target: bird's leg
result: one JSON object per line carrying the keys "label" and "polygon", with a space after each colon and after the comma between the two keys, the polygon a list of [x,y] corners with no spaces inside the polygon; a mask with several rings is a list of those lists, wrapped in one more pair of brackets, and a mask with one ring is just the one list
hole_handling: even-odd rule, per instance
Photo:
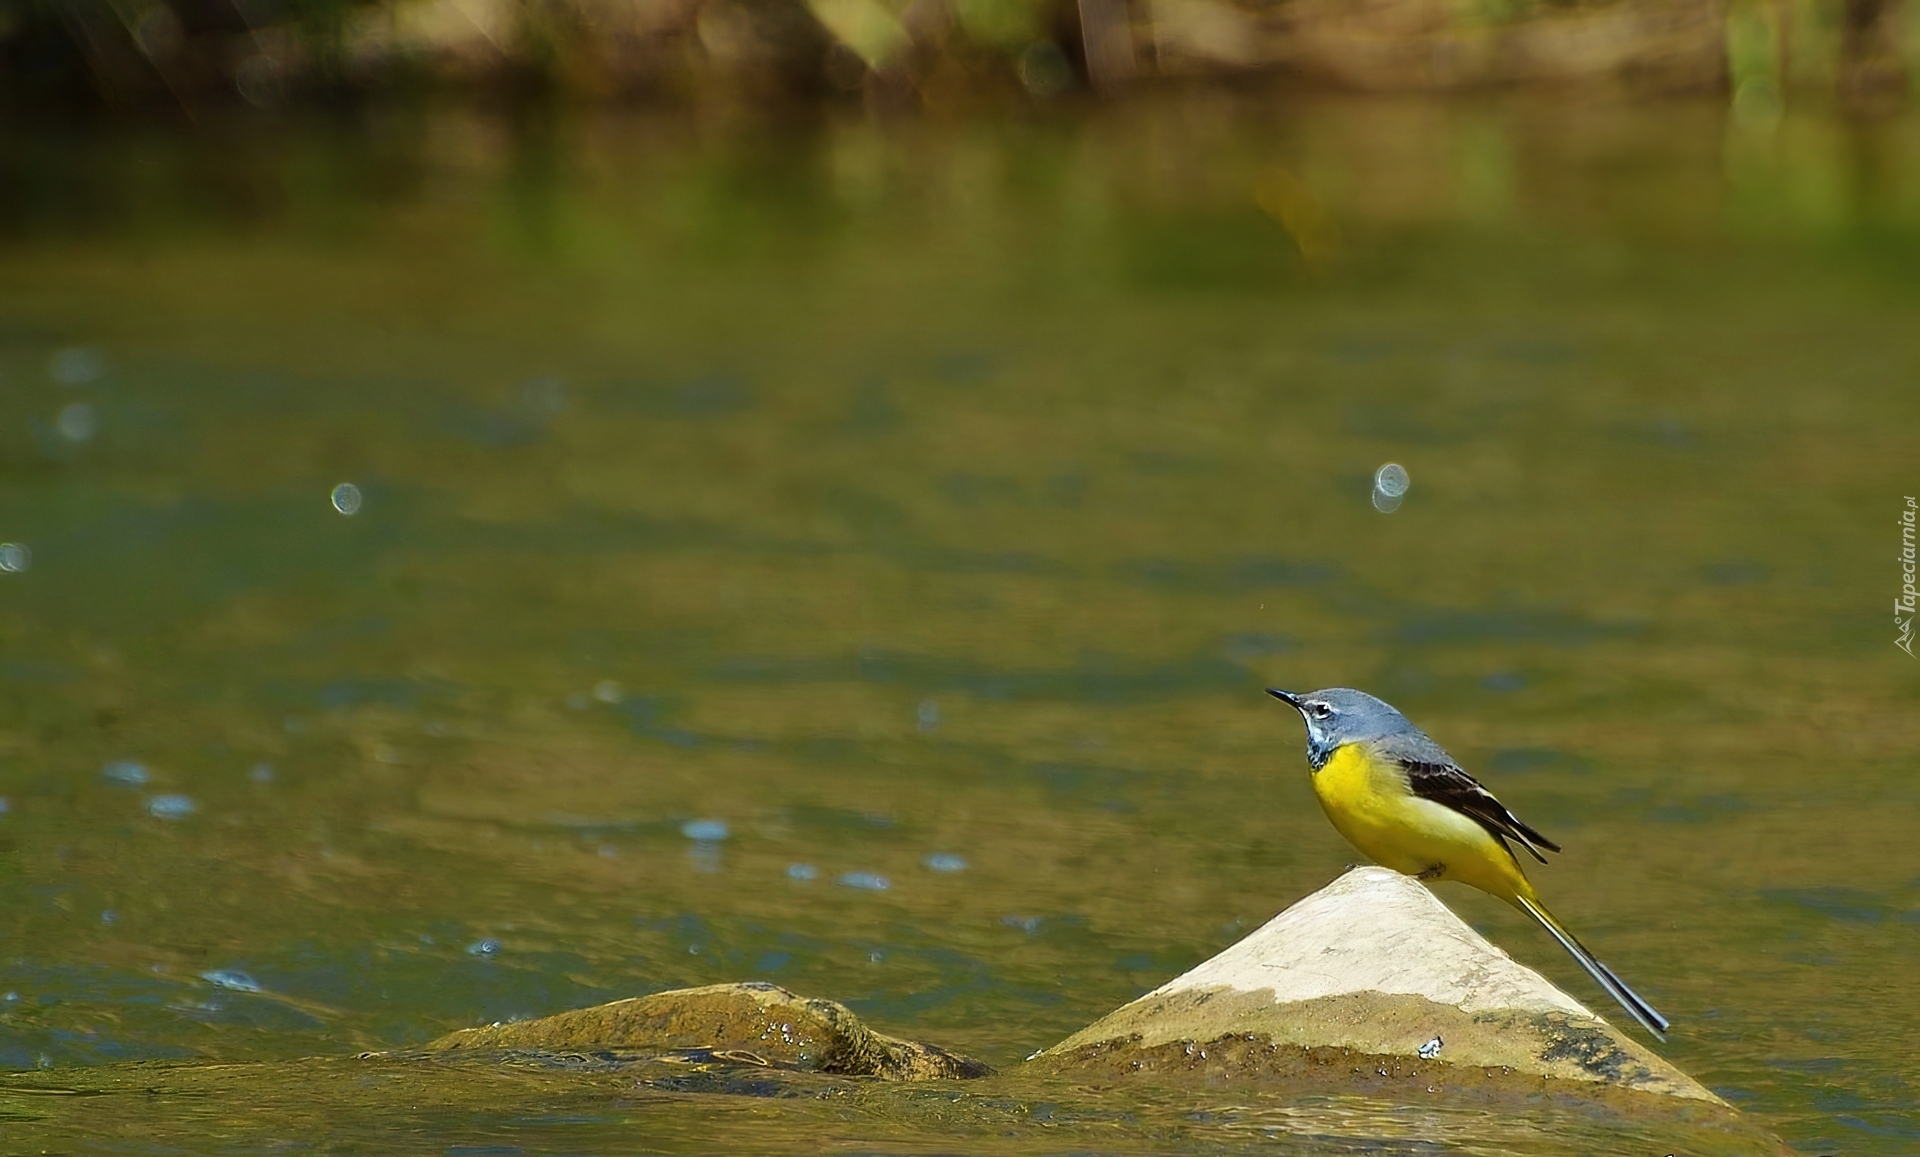
{"label": "bird's leg", "polygon": [[1416,878],[1425,881],[1437,880],[1443,877],[1446,871],[1446,864],[1436,862],[1423,871],[1417,873]]}

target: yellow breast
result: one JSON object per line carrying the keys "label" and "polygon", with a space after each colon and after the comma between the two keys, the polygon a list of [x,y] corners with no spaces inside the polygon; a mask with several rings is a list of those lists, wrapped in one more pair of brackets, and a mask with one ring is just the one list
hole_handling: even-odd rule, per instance
{"label": "yellow breast", "polygon": [[1317,798],[1334,826],[1362,853],[1380,865],[1409,874],[1422,874],[1441,867],[1438,878],[1456,879],[1504,897],[1528,888],[1512,856],[1476,821],[1440,804],[1413,795],[1403,770],[1396,761],[1376,759],[1363,744],[1352,744],[1337,748],[1312,778]]}

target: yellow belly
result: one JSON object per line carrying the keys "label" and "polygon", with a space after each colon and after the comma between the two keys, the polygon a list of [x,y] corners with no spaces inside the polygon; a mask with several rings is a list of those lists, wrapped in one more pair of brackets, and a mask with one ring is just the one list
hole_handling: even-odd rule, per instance
{"label": "yellow belly", "polygon": [[1462,882],[1512,902],[1518,896],[1533,897],[1532,890],[1511,853],[1484,828],[1470,818],[1440,804],[1410,794],[1403,770],[1395,763],[1373,759],[1361,744],[1339,747],[1312,777],[1316,795],[1332,823],[1359,851],[1377,863],[1403,873]]}

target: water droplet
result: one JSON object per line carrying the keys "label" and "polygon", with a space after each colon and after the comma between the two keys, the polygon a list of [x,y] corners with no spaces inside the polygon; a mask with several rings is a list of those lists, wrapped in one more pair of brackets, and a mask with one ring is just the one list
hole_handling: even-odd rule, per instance
{"label": "water droplet", "polygon": [[862,871],[856,871],[843,874],[836,880],[840,885],[861,890],[882,891],[890,889],[890,880],[885,876]]}
{"label": "water droplet", "polygon": [[483,957],[490,957],[498,954],[502,949],[502,945],[497,939],[485,938],[470,945],[466,948],[466,952],[471,955]]}
{"label": "water droplet", "polygon": [[940,711],[937,701],[930,699],[920,701],[917,710],[917,718],[919,730],[925,732],[930,730],[937,725],[940,719]]}
{"label": "water droplet", "polygon": [[129,760],[117,760],[104,765],[101,773],[104,778],[118,785],[134,787],[146,784],[150,778],[148,770],[138,762]]}
{"label": "water droplet", "polygon": [[1002,925],[1014,928],[1018,928],[1030,936],[1038,934],[1044,924],[1044,918],[1036,916],[1028,916],[1008,915],[1001,918]]}
{"label": "water droplet", "polygon": [[100,916],[100,920],[103,925],[111,925],[117,922],[118,917],[116,912],[112,910],[103,910]]}
{"label": "water droplet", "polygon": [[97,351],[87,347],[69,347],[57,351],[50,360],[49,371],[52,377],[61,384],[75,386],[88,384],[100,377],[104,370],[104,360]]}
{"label": "water droplet", "polygon": [[354,483],[343,482],[331,490],[330,499],[332,505],[341,515],[352,516],[360,510],[362,503],[362,493]]}
{"label": "water droplet", "polygon": [[814,865],[803,863],[792,863],[786,870],[786,874],[789,879],[800,881],[812,881],[818,877],[818,870]]}
{"label": "water droplet", "polygon": [[259,109],[270,109],[278,106],[284,95],[283,81],[285,69],[277,58],[263,53],[254,53],[241,60],[234,68],[233,79],[236,92],[248,103]]}
{"label": "water droplet", "polygon": [[1404,467],[1396,463],[1388,463],[1381,466],[1376,472],[1374,479],[1375,489],[1390,497],[1400,497],[1407,493],[1410,486],[1410,476]]}
{"label": "water droplet", "polygon": [[55,427],[62,436],[75,443],[85,443],[93,437],[97,429],[97,418],[93,406],[83,402],[74,402],[61,409],[55,419]]}
{"label": "water droplet", "polygon": [[163,794],[151,798],[147,804],[148,813],[156,818],[168,820],[180,820],[196,812],[199,805],[191,798],[181,794]]}
{"label": "water droplet", "polygon": [[217,969],[201,973],[200,978],[219,988],[246,993],[258,993],[263,991],[262,986],[246,972],[235,969]]}
{"label": "water droplet", "polygon": [[31,566],[31,552],[25,543],[0,543],[0,572],[18,573],[26,571]]}
{"label": "water droplet", "polygon": [[1372,502],[1376,509],[1384,513],[1389,513],[1397,510],[1410,486],[1410,477],[1405,468],[1396,463],[1386,463],[1375,472],[1372,496]]}
{"label": "water droplet", "polygon": [[947,853],[935,853],[927,856],[922,860],[923,865],[936,872],[949,873],[961,872],[967,869],[969,864],[965,858],[959,855]]}
{"label": "water droplet", "polygon": [[275,769],[271,763],[262,762],[256,764],[249,770],[249,777],[253,782],[263,784],[271,782],[275,777]]}
{"label": "water droplet", "polygon": [[691,820],[682,825],[681,832],[687,838],[699,841],[717,841],[727,839],[730,833],[729,825],[723,820],[715,819]]}
{"label": "water droplet", "polygon": [[603,703],[612,704],[620,702],[624,697],[624,687],[617,681],[608,679],[597,682],[592,690],[593,698]]}

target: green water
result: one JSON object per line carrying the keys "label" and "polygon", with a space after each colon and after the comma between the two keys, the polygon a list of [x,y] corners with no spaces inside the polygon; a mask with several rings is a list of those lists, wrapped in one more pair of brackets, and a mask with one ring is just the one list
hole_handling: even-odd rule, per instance
{"label": "green water", "polygon": [[[757,977],[846,1002],[878,1025],[1009,1066],[1232,942],[1355,859],[1311,799],[1298,720],[1259,689],[1359,685],[1401,706],[1567,854],[1532,874],[1554,909],[1677,1025],[1665,1055],[1803,1152],[1898,1155],[1920,1147],[1919,663],[1894,647],[1900,508],[1920,487],[1920,117],[1731,125],[1714,105],[1621,106],[1529,99],[1444,106],[1169,93],[1113,108],[1011,118],[763,121],[725,108],[681,116],[382,113],[320,121],[8,129],[0,158],[0,540],[29,546],[28,566],[0,578],[0,1067],[0,1145],[57,1152],[1221,1151],[1582,1152],[1578,1114],[1204,1090],[876,1091],[843,1081],[755,1089],[622,1075],[352,1062],[459,1028],[677,986]],[[1616,1012],[1548,939],[1487,897],[1442,886],[1455,911],[1606,1016]],[[1392,515],[1371,508],[1368,477],[1387,460],[1407,466],[1413,489]],[[362,495],[351,517],[328,501],[343,481]]]}

